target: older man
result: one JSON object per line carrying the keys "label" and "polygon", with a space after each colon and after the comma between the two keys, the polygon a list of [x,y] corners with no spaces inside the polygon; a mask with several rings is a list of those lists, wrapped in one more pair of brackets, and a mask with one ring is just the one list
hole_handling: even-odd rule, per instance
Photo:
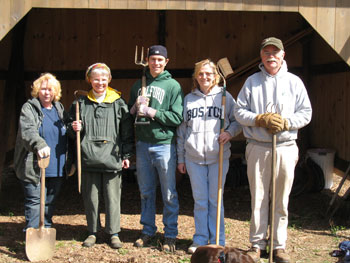
{"label": "older man", "polygon": [[248,177],[251,195],[251,206],[252,212],[250,230],[250,240],[252,247],[248,253],[258,263],[261,254],[266,252],[269,211],[269,199],[270,195],[272,134],[276,134],[277,141],[276,154],[276,186],[274,234],[273,251],[274,261],[278,263],[290,263],[290,256],[285,252],[287,236],[289,196],[294,178],[294,171],[298,158],[298,149],[296,142],[298,130],[310,123],[312,112],[310,101],[304,85],[301,79],[287,70],[287,64],[284,59],[285,53],[282,41],[274,37],[269,37],[262,41],[260,50],[261,62],[259,66],[260,72],[254,74],[247,79],[238,96],[235,112],[235,118],[243,127],[243,131],[247,140],[246,155],[248,170]]}

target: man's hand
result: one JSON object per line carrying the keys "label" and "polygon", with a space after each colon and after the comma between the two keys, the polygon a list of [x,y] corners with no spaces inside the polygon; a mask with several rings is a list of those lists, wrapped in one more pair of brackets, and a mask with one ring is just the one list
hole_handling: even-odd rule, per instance
{"label": "man's hand", "polygon": [[154,109],[150,107],[145,106],[142,104],[141,103],[139,110],[139,116],[143,116],[148,117],[153,119],[155,117],[157,110]]}
{"label": "man's hand", "polygon": [[263,113],[265,114],[260,114],[256,116],[255,122],[257,127],[263,127],[269,129],[279,127],[283,127],[284,123],[282,118],[281,115],[280,115],[276,113]]}
{"label": "man's hand", "polygon": [[287,119],[282,119],[282,125],[274,126],[267,130],[272,134],[275,134],[282,131],[288,131],[289,129],[289,124]]}
{"label": "man's hand", "polygon": [[177,166],[178,171],[182,174],[185,174],[186,172],[186,167],[185,163],[179,163]]}

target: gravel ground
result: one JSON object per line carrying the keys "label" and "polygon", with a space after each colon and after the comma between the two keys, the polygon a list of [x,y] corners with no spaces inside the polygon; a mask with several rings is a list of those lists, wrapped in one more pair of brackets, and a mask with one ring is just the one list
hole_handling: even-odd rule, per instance
{"label": "gravel ground", "polygon": [[[82,242],[86,235],[86,224],[81,197],[76,190],[76,182],[74,178],[68,179],[58,201],[53,227],[57,230],[54,257],[47,262],[104,262],[108,263],[127,262],[172,262],[177,263],[190,262],[190,256],[186,252],[194,232],[193,209],[193,202],[188,176],[179,177],[178,187],[180,206],[180,213],[178,222],[179,230],[176,253],[171,254],[160,251],[160,245],[163,237],[160,193],[158,193],[157,204],[157,219],[158,232],[150,247],[142,248],[134,248],[133,243],[140,234],[140,201],[138,188],[133,177],[124,177],[122,200],[122,229],[120,237],[124,244],[123,248],[118,250],[111,249],[107,243],[108,238],[103,232],[99,233],[97,244],[91,248],[82,248]],[[340,176],[334,175],[335,182],[331,190],[324,190],[318,193],[307,193],[290,199],[290,207],[287,250],[290,254],[294,262],[313,262],[317,263],[338,262],[338,258],[331,257],[329,253],[338,248],[339,242],[349,239],[350,233],[348,218],[347,201],[330,222],[325,215],[328,204],[340,180]],[[23,194],[17,182],[3,184],[0,207],[0,262],[26,262],[24,235],[22,231],[24,226],[23,207]],[[240,248],[246,250],[250,247],[248,239],[250,214],[250,197],[247,185],[234,188],[226,186],[224,198],[225,208],[226,246]],[[340,194],[341,196],[350,185],[347,181]],[[102,213],[101,220],[104,225],[104,214]],[[266,258],[260,262],[269,262]]]}

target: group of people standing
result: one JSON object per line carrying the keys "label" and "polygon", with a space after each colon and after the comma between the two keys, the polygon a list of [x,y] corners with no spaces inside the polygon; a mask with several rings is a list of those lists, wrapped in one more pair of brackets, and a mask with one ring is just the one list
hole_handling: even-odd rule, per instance
{"label": "group of people standing", "polygon": [[[110,247],[118,249],[123,245],[118,235],[120,226],[121,171],[130,167],[130,158],[136,153],[136,171],[141,200],[141,223],[143,227],[140,237],[133,243],[137,247],[147,246],[157,231],[155,223],[157,186],[159,181],[163,202],[164,241],[161,247],[166,252],[175,252],[178,227],[179,202],[176,187],[176,171],[189,174],[194,202],[195,233],[188,253],[194,253],[197,247],[209,244],[215,244],[219,161],[219,144],[224,144],[222,189],[224,186],[231,153],[230,140],[242,131],[247,139],[246,155],[248,166],[248,178],[250,187],[252,215],[250,233],[251,249],[247,252],[256,262],[266,249],[269,206],[269,192],[271,176],[271,149],[272,133],[277,135],[277,156],[276,197],[274,255],[276,262],[289,263],[289,255],[285,252],[288,220],[288,199],[294,176],[294,168],[298,159],[298,149],[295,142],[298,130],[310,122],[312,109],[305,87],[298,77],[288,72],[282,42],[275,38],[267,38],[262,42],[260,53],[262,62],[259,66],[261,71],[248,78],[238,96],[237,103],[230,94],[226,93],[224,132],[220,133],[223,88],[219,86],[220,78],[216,65],[207,58],[195,64],[192,90],[185,98],[180,85],[165,68],[169,60],[166,47],[159,45],[151,46],[148,51],[146,77],[146,92],[141,94],[142,80],[136,81],[132,87],[128,104],[123,100],[120,93],[108,85],[112,78],[110,68],[104,63],[93,64],[86,70],[86,79],[91,88],[87,95],[75,100],[66,115],[60,102],[61,90],[59,81],[50,73],[43,74],[32,86],[32,98],[22,106],[15,150],[15,165],[16,173],[24,189],[26,229],[39,225],[40,175],[37,159],[50,156],[50,164],[46,171],[46,190],[45,227],[51,227],[54,205],[65,175],[70,172],[70,162],[67,153],[69,149],[68,140],[74,140],[77,132],[81,133],[82,193],[89,235],[82,244],[87,248],[96,244],[97,234],[101,226],[99,214],[99,197],[104,196],[106,219],[105,230],[110,236]],[[225,247],[224,210],[221,206],[219,244]],[[80,118],[76,121],[75,104],[79,102]],[[267,104],[273,104],[276,112],[267,112]],[[148,123],[134,126],[134,118]]]}

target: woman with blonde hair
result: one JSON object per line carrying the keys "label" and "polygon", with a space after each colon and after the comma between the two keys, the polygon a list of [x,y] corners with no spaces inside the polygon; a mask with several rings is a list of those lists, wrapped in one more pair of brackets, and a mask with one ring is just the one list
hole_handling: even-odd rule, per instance
{"label": "woman with blonde hair", "polygon": [[[211,60],[205,59],[195,64],[193,79],[194,86],[190,94],[186,95],[184,102],[184,109],[183,114],[184,120],[177,130],[177,140],[178,168],[179,172],[189,174],[194,201],[195,233],[193,237],[193,243],[188,250],[189,253],[194,253],[198,246],[216,243],[216,224],[217,202],[219,157],[219,144],[224,142],[224,154],[223,169],[222,188],[224,188],[225,181],[229,166],[229,158],[231,154],[230,147],[230,139],[241,132],[241,127],[236,121],[233,114],[233,110],[235,102],[230,94],[226,91],[225,119],[224,132],[220,134],[222,87],[218,86],[220,79],[216,66]],[[223,205],[222,203],[220,219],[220,230],[219,241],[220,245],[225,246],[224,213]]]}
{"label": "woman with blonde hair", "polygon": [[23,186],[25,201],[24,200],[26,225],[24,230],[31,227],[38,228],[39,224],[40,202],[40,169],[37,162],[38,156],[41,158],[50,157],[49,165],[46,169],[45,174],[45,185],[46,189],[45,206],[45,227],[51,227],[54,205],[62,185],[65,172],[67,145],[66,127],[64,120],[64,110],[63,105],[58,101],[61,97],[61,87],[60,83],[55,76],[49,73],[44,73],[38,79],[33,82],[31,95],[33,96],[22,107],[19,120],[19,124],[15,148],[14,165],[16,174]]}

